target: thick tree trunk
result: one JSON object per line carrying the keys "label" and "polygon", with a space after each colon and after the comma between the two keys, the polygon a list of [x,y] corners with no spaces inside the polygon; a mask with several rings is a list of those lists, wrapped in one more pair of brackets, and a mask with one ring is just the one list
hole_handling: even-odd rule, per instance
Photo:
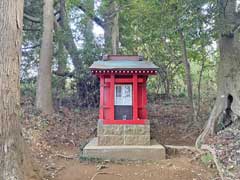
{"label": "thick tree trunk", "polygon": [[[197,138],[196,144],[198,147],[203,143],[206,136],[215,134],[216,126],[220,120],[224,123],[229,120],[229,115],[231,120],[237,119],[240,115],[240,68],[240,49],[239,32],[235,31],[239,25],[239,15],[235,11],[236,0],[230,0],[232,1],[224,0],[220,0],[219,3],[220,17],[218,26],[220,33],[219,47],[220,53],[220,61],[218,65],[217,80],[217,85],[218,89],[216,102],[210,116],[205,128],[202,134]],[[225,118],[228,117],[228,119]]]}
{"label": "thick tree trunk", "polygon": [[119,45],[119,20],[118,5],[116,1],[114,1],[113,4],[113,8],[115,12],[115,16],[113,17],[112,34],[112,54],[116,54],[118,53]]}
{"label": "thick tree trunk", "polygon": [[188,60],[187,50],[186,48],[186,44],[183,32],[182,31],[178,32],[180,33],[180,39],[182,47],[183,57],[183,62],[185,69],[185,81],[187,86],[188,98],[189,103],[191,110],[192,116],[192,120],[195,120],[195,115],[194,106],[193,95],[192,84],[191,71],[190,64]]}
{"label": "thick tree trunk", "polygon": [[119,45],[119,20],[118,5],[116,1],[112,0],[110,0],[108,6],[106,14],[105,12],[104,20],[105,24],[104,25],[104,32],[105,44],[105,48],[107,53],[116,54],[118,53]]}
{"label": "thick tree trunk", "polygon": [[55,26],[55,31],[56,31],[61,28],[61,32],[62,30],[64,34],[64,36],[63,40],[64,46],[68,52],[72,60],[73,65],[74,65],[77,76],[81,73],[80,72],[82,66],[82,62],[80,58],[78,49],[74,41],[74,39],[71,28],[70,27],[67,16],[65,16],[65,18],[64,27],[55,20],[54,22]]}
{"label": "thick tree trunk", "polygon": [[0,0],[0,33],[1,31],[0,40],[0,107],[0,180],[23,180],[23,138],[21,133],[19,121],[20,97],[19,65],[21,57],[20,55],[22,23],[23,9],[23,0]]}
{"label": "thick tree trunk", "polygon": [[[57,31],[58,46],[57,57],[57,64],[58,62],[57,70],[57,74],[63,74],[66,72],[67,66],[67,57],[66,52],[64,46],[64,41],[65,35],[64,37],[65,23],[65,19],[66,15],[65,10],[65,0],[60,0],[60,20],[59,25],[63,28],[61,29],[57,29],[55,33],[55,35]],[[66,78],[64,77],[58,77],[57,85],[56,90],[57,88],[57,94],[61,94],[61,92],[65,90],[65,82]]]}
{"label": "thick tree trunk", "polygon": [[53,0],[44,0],[43,19],[43,31],[41,48],[40,53],[40,59],[38,75],[37,89],[36,100],[36,107],[44,113],[48,114],[53,112],[52,91],[51,80],[52,76],[51,69],[51,64],[53,56],[53,24],[54,20],[53,11]]}

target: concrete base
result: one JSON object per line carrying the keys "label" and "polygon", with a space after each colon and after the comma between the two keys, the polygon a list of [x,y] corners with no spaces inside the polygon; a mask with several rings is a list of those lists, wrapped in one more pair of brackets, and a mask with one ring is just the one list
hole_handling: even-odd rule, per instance
{"label": "concrete base", "polygon": [[103,124],[103,120],[98,120],[98,128],[97,126],[98,132],[97,130],[98,144],[100,146],[113,146],[132,145],[150,145],[150,127],[149,120],[146,121],[146,124]]}
{"label": "concrete base", "polygon": [[138,146],[133,145],[129,146],[130,145],[112,146],[98,146],[97,139],[98,138],[94,138],[87,144],[83,150],[83,157],[90,158],[98,158],[106,160],[145,160],[156,161],[160,160],[165,159],[166,155],[165,149],[162,145],[158,144],[155,140],[151,141],[151,145],[136,145]]}

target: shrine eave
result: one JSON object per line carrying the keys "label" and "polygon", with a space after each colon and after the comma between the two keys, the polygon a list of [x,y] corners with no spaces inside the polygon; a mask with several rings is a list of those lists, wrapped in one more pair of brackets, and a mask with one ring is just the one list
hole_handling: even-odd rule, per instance
{"label": "shrine eave", "polygon": [[137,70],[136,68],[135,70],[119,69],[118,70],[114,69],[110,70],[110,69],[93,69],[90,71],[94,74],[124,74],[122,75],[127,74],[125,75],[134,74],[140,74],[153,75],[157,74],[158,71],[154,69],[150,70],[140,69]]}
{"label": "shrine eave", "polygon": [[118,61],[116,60],[112,61],[96,61],[90,66],[90,70],[95,71],[114,71],[112,72],[119,71],[133,71],[131,72],[140,71],[157,71],[159,68],[151,62],[147,61],[138,61],[120,60]]}

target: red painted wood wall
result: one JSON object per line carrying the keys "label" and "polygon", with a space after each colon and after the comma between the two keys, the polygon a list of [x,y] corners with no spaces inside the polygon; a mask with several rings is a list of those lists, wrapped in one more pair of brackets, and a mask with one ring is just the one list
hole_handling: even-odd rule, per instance
{"label": "red painted wood wall", "polygon": [[[145,124],[147,119],[147,91],[146,86],[147,76],[146,74],[142,75],[141,74],[125,75],[107,74],[103,75],[103,74],[97,76],[100,78],[100,102],[99,115],[99,119],[102,119],[104,124]],[[115,120],[114,117],[114,92],[115,84],[132,84],[133,90],[132,99],[133,97],[132,103],[133,101],[133,119],[131,120]]]}

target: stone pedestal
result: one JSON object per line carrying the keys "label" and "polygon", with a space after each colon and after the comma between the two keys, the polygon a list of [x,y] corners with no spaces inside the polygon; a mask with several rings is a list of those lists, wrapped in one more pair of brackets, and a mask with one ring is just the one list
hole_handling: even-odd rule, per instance
{"label": "stone pedestal", "polygon": [[84,147],[82,157],[85,158],[95,158],[105,160],[133,160],[154,161],[158,161],[162,160],[166,158],[166,152],[164,147],[156,142],[157,141],[151,140],[151,141],[150,145],[127,145],[103,146],[99,146],[98,139],[94,138]]}
{"label": "stone pedestal", "polygon": [[82,156],[88,158],[97,158],[111,160],[145,160],[156,161],[160,160],[165,159],[166,153],[164,147],[152,139],[150,143],[150,127],[149,123],[143,125],[131,124],[119,124],[115,125],[111,124],[103,124],[100,119],[98,122],[98,127],[97,138],[92,139],[88,144],[84,147]]}
{"label": "stone pedestal", "polygon": [[98,140],[97,141],[99,146],[104,146],[125,145],[150,145],[150,127],[149,123],[143,125],[133,124],[116,124],[118,125],[112,124],[103,124],[101,120],[99,120],[98,123],[98,129],[97,136]]}

